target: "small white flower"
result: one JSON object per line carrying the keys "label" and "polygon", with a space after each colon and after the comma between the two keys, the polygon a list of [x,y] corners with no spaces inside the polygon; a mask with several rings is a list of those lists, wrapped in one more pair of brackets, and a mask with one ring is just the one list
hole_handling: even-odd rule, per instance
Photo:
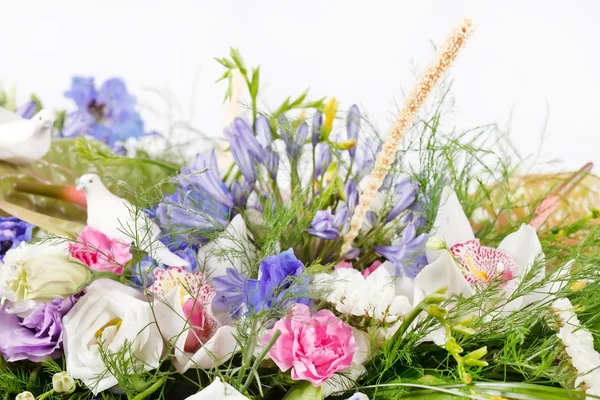
{"label": "small white flower", "polygon": [[107,351],[115,353],[123,349],[126,342],[131,345],[131,351],[136,359],[131,362],[138,362],[148,370],[157,368],[163,351],[163,340],[156,326],[153,311],[141,292],[111,280],[99,279],[91,284],[85,294],[63,319],[64,329],[63,333],[67,371],[73,378],[82,380],[94,395],[117,384],[117,379],[107,371],[100,355],[100,341]]}
{"label": "small white flower", "polygon": [[68,372],[63,371],[58,373],[54,374],[52,378],[53,390],[58,393],[71,393],[75,388],[75,382]]}
{"label": "small white flower", "polygon": [[19,394],[15,397],[15,400],[35,400],[35,397],[31,392],[27,391],[26,391]]}

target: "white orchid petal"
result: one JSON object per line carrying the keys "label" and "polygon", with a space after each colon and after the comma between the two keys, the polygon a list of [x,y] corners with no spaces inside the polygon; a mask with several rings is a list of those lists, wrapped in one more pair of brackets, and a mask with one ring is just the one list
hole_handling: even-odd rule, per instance
{"label": "white orchid petal", "polygon": [[415,287],[413,302],[413,307],[424,299],[424,298],[445,286],[449,287],[446,295],[459,294],[467,298],[473,295],[473,288],[464,278],[452,256],[447,251],[443,251],[437,260],[427,266],[416,276],[414,281]]}
{"label": "white orchid petal", "polygon": [[236,328],[232,326],[223,326],[218,328],[212,338],[208,341],[194,354],[185,353],[182,351],[183,347],[176,348],[176,356],[172,363],[181,374],[191,368],[210,369],[220,365],[229,360],[238,349],[235,337],[236,332]]}
{"label": "white orchid petal", "polygon": [[[520,272],[519,276],[523,276],[527,274],[535,262],[543,259],[542,247],[536,233],[535,228],[528,225],[523,224],[518,231],[507,235],[497,248],[506,251],[512,257]],[[538,270],[538,277],[543,280],[544,274],[543,269]]]}
{"label": "white orchid petal", "polygon": [[[442,193],[439,207],[433,227],[431,231],[431,235],[445,242],[449,248],[455,244],[476,238],[475,237],[472,228],[468,219],[464,212],[456,194],[450,187],[445,187]],[[440,251],[427,251],[427,255],[429,262],[435,261],[440,255]]]}

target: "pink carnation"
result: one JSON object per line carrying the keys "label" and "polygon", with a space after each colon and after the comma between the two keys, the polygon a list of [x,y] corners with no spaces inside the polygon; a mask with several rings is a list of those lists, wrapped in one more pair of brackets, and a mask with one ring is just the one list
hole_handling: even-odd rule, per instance
{"label": "pink carnation", "polygon": [[291,375],[293,380],[308,380],[315,386],[319,386],[337,372],[345,370],[351,366],[354,354],[358,349],[351,327],[339,319],[330,310],[320,310],[312,317],[308,306],[301,304],[295,304],[291,314],[276,322],[273,328],[262,339],[262,344],[266,345],[276,330],[281,330],[281,335],[270,350],[269,355],[282,371],[292,368]]}
{"label": "pink carnation", "polygon": [[378,260],[376,260],[366,269],[361,272],[363,276],[365,279],[371,274],[381,265],[382,265],[382,262]]}
{"label": "pink carnation", "polygon": [[90,227],[87,225],[79,235],[76,243],[69,243],[69,251],[72,256],[87,265],[94,271],[113,272],[119,275],[123,274],[124,265],[132,259],[132,255],[130,251],[130,247],[124,240],[116,239],[111,239],[101,232]]}

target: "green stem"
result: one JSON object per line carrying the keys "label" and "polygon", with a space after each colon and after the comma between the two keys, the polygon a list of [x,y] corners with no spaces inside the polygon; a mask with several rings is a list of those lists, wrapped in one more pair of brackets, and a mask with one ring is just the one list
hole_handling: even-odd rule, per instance
{"label": "green stem", "polygon": [[[281,330],[276,330],[264,349],[263,349],[258,358],[256,358],[252,366],[252,370],[256,371],[258,367],[267,354],[281,334]],[[240,392],[243,393],[242,394],[246,392],[252,382],[253,374],[249,374]]]}
{"label": "green stem", "polygon": [[316,175],[316,155],[315,148],[313,145],[312,150],[312,154],[313,174],[313,178],[311,184],[311,189],[312,197],[314,200],[315,194],[315,182],[317,178]]}
{"label": "green stem", "polygon": [[242,364],[238,373],[237,382],[238,386],[240,386],[246,371],[250,366],[251,361],[254,353],[254,349],[256,344],[256,340],[257,332],[256,333],[257,322],[255,319],[252,324],[247,345],[242,357]]}
{"label": "green stem", "polygon": [[223,182],[226,182],[229,177],[233,171],[236,165],[235,162],[231,164],[223,178]]}
{"label": "green stem", "polygon": [[43,394],[38,397],[37,396],[37,400],[42,400],[50,396],[56,392],[53,390],[51,390]]}
{"label": "green stem", "polygon": [[180,169],[180,168],[172,164],[166,162],[144,158],[136,158],[137,161],[141,161],[141,162],[153,165],[166,169],[174,173],[178,173]]}
{"label": "green stem", "polygon": [[41,366],[37,366],[31,373],[28,380],[27,389],[30,390],[31,390],[42,368]]}
{"label": "green stem", "polygon": [[400,327],[389,342],[389,343],[393,343],[397,341],[397,340],[401,340],[404,335],[414,320],[420,315],[423,310],[427,308],[427,304],[423,301],[422,301],[412,310],[410,314],[407,315]]}
{"label": "green stem", "polygon": [[159,378],[155,383],[145,390],[134,397],[132,400],[142,400],[146,398],[156,391],[161,387],[162,387],[165,382],[165,378]]}

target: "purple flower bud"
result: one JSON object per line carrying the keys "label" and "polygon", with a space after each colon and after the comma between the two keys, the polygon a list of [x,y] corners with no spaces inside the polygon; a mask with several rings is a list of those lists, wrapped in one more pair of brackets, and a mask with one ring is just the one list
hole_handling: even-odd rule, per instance
{"label": "purple flower bud", "polygon": [[318,143],[315,150],[315,177],[320,177],[327,169],[333,160],[331,150],[330,152],[329,146],[325,143]]}
{"label": "purple flower bud", "polygon": [[279,163],[279,159],[273,150],[267,149],[265,155],[265,165],[269,174],[270,178],[274,181],[276,181],[277,177]]}
{"label": "purple flower bud", "polygon": [[416,198],[417,186],[411,183],[409,178],[405,177],[400,180],[395,186],[395,191],[396,203],[393,207],[389,213],[386,218],[386,223],[391,221],[395,219],[401,213],[405,211],[415,202]]}
{"label": "purple flower bud", "polygon": [[241,183],[238,181],[234,181],[231,185],[230,190],[234,200],[235,205],[239,207],[245,207],[250,193],[251,188],[249,184],[245,181]]}
{"label": "purple flower bud", "polygon": [[355,179],[359,182],[362,178],[370,173],[374,165],[375,159],[381,148],[381,142],[374,140],[366,140],[361,143],[359,148],[355,155],[354,161],[356,173]]}
{"label": "purple flower bud", "polygon": [[284,115],[280,115],[279,119],[279,123],[281,127],[281,131],[280,135],[282,139],[286,145],[286,150],[289,155],[294,158],[299,157],[303,146],[308,136],[308,125],[304,122],[300,124],[295,132],[294,132],[293,128],[287,119]]}
{"label": "purple flower bud", "polygon": [[254,158],[247,147],[242,142],[241,138],[232,131],[230,130],[225,130],[225,136],[229,142],[230,146],[230,150],[236,164],[242,174],[247,181],[252,185],[256,180],[256,175],[254,162]]}
{"label": "purple flower bud", "polygon": [[323,116],[321,111],[317,110],[313,116],[312,123],[312,135],[311,140],[313,148],[314,146],[315,148],[320,139],[321,131],[323,123]]}
{"label": "purple flower bud", "polygon": [[360,254],[360,249],[358,248],[352,248],[349,250],[343,256],[342,254],[342,259],[347,260],[349,260],[358,257]]}
{"label": "purple flower bud", "polygon": [[28,119],[30,119],[34,114],[35,116],[37,106],[35,101],[31,100],[23,104],[17,109],[15,113],[23,118]]}
{"label": "purple flower bud", "polygon": [[326,240],[330,240],[338,238],[341,235],[335,225],[335,218],[330,211],[326,210],[316,211],[316,214],[311,223],[311,227],[307,231],[310,235]]}
{"label": "purple flower bud", "polygon": [[236,118],[233,122],[230,130],[233,135],[237,136],[241,145],[244,146],[244,149],[257,159],[261,164],[264,160],[264,150],[254,135],[254,133],[250,125],[244,120],[240,118]]}
{"label": "purple flower bud", "polygon": [[348,211],[346,208],[342,207],[337,212],[335,216],[333,224],[337,229],[342,230],[343,230],[344,227],[348,219]]}
{"label": "purple flower bud", "polygon": [[[346,126],[347,132],[347,138],[357,140],[358,138],[360,127],[360,119],[361,117],[360,112],[357,106],[353,105],[349,110],[347,116],[347,122]],[[356,146],[349,150],[350,156],[354,158],[356,151]]]}
{"label": "purple flower bud", "polygon": [[349,212],[353,213],[355,209],[359,202],[359,194],[356,183],[353,179],[349,179],[345,186],[346,204],[347,209],[348,208]]}
{"label": "purple flower bud", "polygon": [[256,123],[257,140],[265,147],[269,147],[273,139],[272,130],[267,117],[261,115],[257,118]]}
{"label": "purple flower bud", "polygon": [[370,225],[375,225],[377,221],[377,216],[375,212],[371,211],[367,211],[365,215],[366,218]]}
{"label": "purple flower bud", "polygon": [[408,266],[415,258],[423,252],[429,236],[428,234],[421,234],[416,237],[416,227],[411,223],[409,223],[403,232],[400,242],[394,245],[386,246],[376,246],[376,252],[397,266],[402,265]]}
{"label": "purple flower bud", "polygon": [[178,178],[179,184],[184,187],[193,186],[210,198],[226,207],[230,208],[234,206],[231,196],[221,178],[214,149],[210,154],[198,154],[195,159],[191,164],[182,167],[181,172]]}

